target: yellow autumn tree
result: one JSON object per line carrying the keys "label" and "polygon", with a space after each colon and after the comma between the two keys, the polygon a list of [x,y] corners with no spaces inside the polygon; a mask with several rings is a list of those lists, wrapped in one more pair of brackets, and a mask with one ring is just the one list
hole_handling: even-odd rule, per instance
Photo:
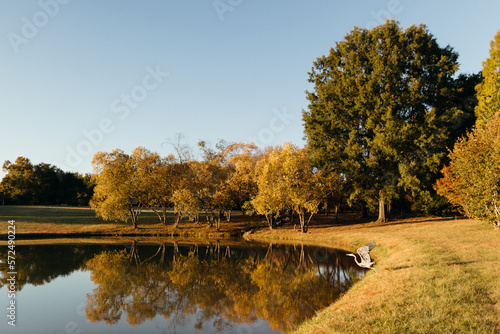
{"label": "yellow autumn tree", "polygon": [[286,196],[280,181],[279,158],[283,148],[279,146],[272,148],[267,148],[266,151],[256,165],[255,170],[255,178],[257,186],[257,192],[250,202],[252,209],[258,214],[264,215],[267,221],[269,228],[272,229],[275,227],[275,219],[279,217],[280,212],[286,208]]}
{"label": "yellow autumn tree", "polygon": [[490,53],[488,58],[483,63],[482,75],[484,79],[481,83],[476,86],[478,104],[475,110],[476,115],[478,120],[478,124],[483,124],[497,112],[500,110],[500,31],[498,31],[490,45]]}
{"label": "yellow autumn tree", "polygon": [[268,156],[260,161],[257,165],[256,177],[258,188],[257,194],[251,202],[257,213],[265,215],[270,227],[273,228],[273,218],[279,216],[280,212],[285,209],[290,209],[298,215],[302,233],[307,231],[309,223],[313,215],[317,213],[320,204],[324,196],[324,187],[321,181],[320,174],[313,166],[309,156],[305,148],[301,148],[292,144],[286,143],[282,147],[278,146],[269,152]]}
{"label": "yellow autumn tree", "polygon": [[237,143],[228,143],[222,140],[213,147],[203,141],[198,142],[201,153],[201,160],[190,160],[184,164],[186,168],[181,179],[180,185],[173,193],[172,200],[175,212],[180,216],[186,216],[192,220],[197,220],[203,212],[210,226],[215,223],[216,230],[220,230],[221,217],[225,216],[229,222],[233,208],[240,208],[250,197],[255,191],[255,183],[252,176],[254,170],[256,149],[253,144]]}
{"label": "yellow autumn tree", "polygon": [[96,185],[93,196],[90,202],[90,206],[95,209],[97,215],[102,217],[105,220],[116,220],[127,221],[130,219],[133,227],[137,228],[138,217],[144,207],[144,203],[142,201],[144,189],[142,188],[143,184],[139,179],[136,169],[136,160],[121,150],[117,149],[110,153],[100,152],[96,153],[92,162],[94,174],[93,175]]}
{"label": "yellow autumn tree", "polygon": [[[234,208],[244,210],[245,203],[255,196],[257,189],[256,181],[254,176],[256,165],[261,155],[257,147],[252,143],[235,143],[230,145],[225,164],[228,174],[225,189],[232,205],[231,209]],[[225,213],[229,222],[231,211]]]}
{"label": "yellow autumn tree", "polygon": [[466,137],[459,140],[450,154],[450,165],[442,170],[444,177],[436,183],[435,188],[439,194],[443,195],[469,217],[483,220],[491,223],[498,229],[500,225],[500,111],[490,117],[485,126],[476,126]]}

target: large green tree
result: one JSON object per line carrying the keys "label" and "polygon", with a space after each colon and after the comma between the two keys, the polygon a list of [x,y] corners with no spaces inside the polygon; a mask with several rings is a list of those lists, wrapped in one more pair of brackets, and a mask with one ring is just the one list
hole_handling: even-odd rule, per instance
{"label": "large green tree", "polygon": [[372,30],[355,28],[325,56],[318,58],[314,63],[309,80],[314,86],[314,90],[307,93],[309,105],[303,116],[308,147],[316,166],[326,171],[341,174],[350,185],[351,189],[350,201],[360,199],[379,206],[379,220],[386,220],[387,205],[403,191],[419,196],[424,188],[431,186],[430,175],[437,173],[441,167],[451,132],[464,116],[464,112],[451,103],[457,96],[453,76],[458,67],[457,55],[450,46],[441,47],[423,24],[402,29],[396,21],[388,21]]}

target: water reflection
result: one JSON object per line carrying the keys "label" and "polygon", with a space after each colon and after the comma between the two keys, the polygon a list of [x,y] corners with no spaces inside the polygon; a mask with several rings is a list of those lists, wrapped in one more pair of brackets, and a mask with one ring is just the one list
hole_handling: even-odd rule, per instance
{"label": "water reflection", "polygon": [[103,252],[87,262],[87,267],[91,272],[91,278],[97,287],[87,298],[86,316],[92,322],[103,321],[109,324],[116,323],[124,314],[128,323],[134,326],[160,315],[170,320],[171,327],[184,326],[191,317],[196,317],[194,328],[202,330],[206,322],[220,331],[234,324],[253,323],[259,319],[268,320],[272,328],[288,332],[305,320],[314,315],[316,311],[327,306],[351,285],[353,270],[349,268],[349,262],[335,250],[301,246],[270,245],[265,248],[249,247],[243,248],[227,246],[223,247],[218,243],[205,246],[174,246],[161,245],[153,255],[143,253],[135,243],[130,250]]}
{"label": "water reflection", "polygon": [[[163,324],[168,327],[168,332],[180,332],[196,330],[203,332],[214,329],[226,333],[239,324],[245,326],[267,321],[272,329],[289,332],[320,309],[326,307],[363,274],[363,270],[355,266],[349,257],[339,250],[299,245],[287,245],[243,243],[172,244],[166,243],[154,245],[131,242],[126,245],[57,245],[17,246],[17,290],[21,291],[26,284],[44,286],[59,276],[71,280],[71,274],[78,271],[89,272],[94,288],[86,295],[85,316],[92,323],[79,324],[84,331],[100,324],[109,324],[107,332],[122,332],[124,323],[142,333],[141,324],[164,318]],[[0,288],[7,284],[5,263],[0,263]],[[7,250],[3,246],[0,250],[1,259],[6,258]],[[26,319],[32,317],[26,313]]]}
{"label": "water reflection", "polygon": [[[85,267],[85,263],[89,260],[94,257],[96,253],[105,249],[105,246],[100,246],[92,245],[88,246],[50,245],[16,245],[15,267],[17,272],[16,279],[16,290],[21,291],[26,284],[31,284],[35,286],[43,285],[50,282],[56,278],[61,276],[65,276],[75,271]],[[0,247],[0,288],[7,284],[6,277],[7,267],[6,262],[1,260],[8,258],[8,247]]]}

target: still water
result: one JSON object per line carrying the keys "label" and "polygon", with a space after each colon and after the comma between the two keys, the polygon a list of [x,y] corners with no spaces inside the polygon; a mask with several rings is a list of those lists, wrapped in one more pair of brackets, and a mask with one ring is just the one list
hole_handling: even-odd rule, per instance
{"label": "still water", "polygon": [[50,333],[55,334],[114,333],[288,333],[319,310],[329,305],[355,281],[363,276],[363,272],[342,250],[298,245],[264,244],[244,242],[216,242],[200,244],[179,243],[141,243],[133,241],[122,242],[111,244],[72,244],[18,245],[16,249],[16,327],[8,325],[9,304],[6,260],[7,247],[0,247],[0,306],[3,310],[0,325],[0,333]]}

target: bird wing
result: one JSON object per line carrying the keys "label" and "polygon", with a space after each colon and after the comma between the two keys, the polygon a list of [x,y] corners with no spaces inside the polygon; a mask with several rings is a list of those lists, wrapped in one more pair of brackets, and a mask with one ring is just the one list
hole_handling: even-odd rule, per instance
{"label": "bird wing", "polygon": [[358,253],[361,259],[361,262],[371,262],[371,258],[368,251],[363,250],[360,248],[359,250],[358,248]]}
{"label": "bird wing", "polygon": [[365,246],[366,248],[366,246],[368,247],[368,251],[370,251],[374,248],[376,247],[375,242],[373,241],[368,242]]}
{"label": "bird wing", "polygon": [[360,255],[362,263],[363,262],[368,262],[368,263],[372,262],[369,252],[374,248],[375,248],[375,244],[374,241],[370,241],[370,242],[363,246],[359,248],[358,247],[357,253]]}

